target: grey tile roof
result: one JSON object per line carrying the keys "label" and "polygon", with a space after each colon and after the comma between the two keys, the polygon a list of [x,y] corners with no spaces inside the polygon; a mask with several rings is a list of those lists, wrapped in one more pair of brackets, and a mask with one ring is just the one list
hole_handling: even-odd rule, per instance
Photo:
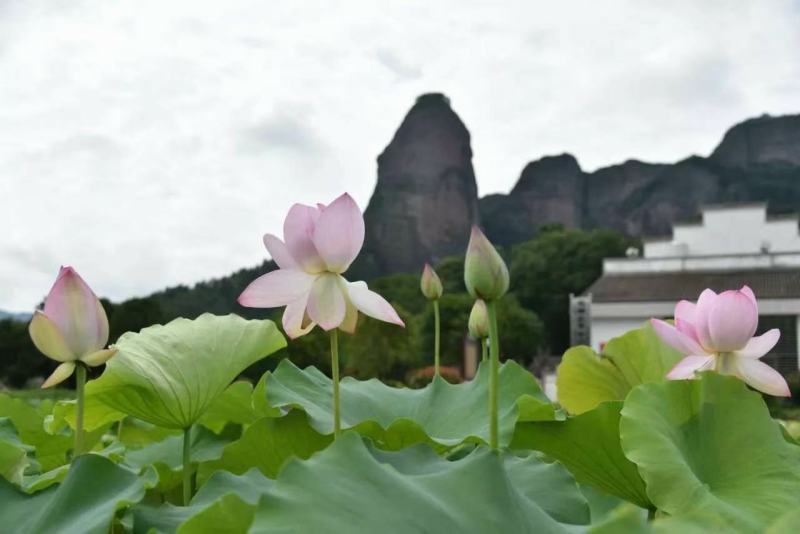
{"label": "grey tile roof", "polygon": [[704,289],[710,288],[718,292],[730,289],[738,289],[745,285],[749,285],[759,299],[766,298],[800,298],[800,269],[775,270],[710,271],[698,272],[646,273],[603,275],[584,293],[591,293],[594,302],[674,301],[682,299],[695,300]]}

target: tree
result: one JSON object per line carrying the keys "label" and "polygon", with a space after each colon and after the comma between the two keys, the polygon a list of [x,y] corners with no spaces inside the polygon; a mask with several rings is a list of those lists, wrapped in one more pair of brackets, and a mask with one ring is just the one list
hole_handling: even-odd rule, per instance
{"label": "tree", "polygon": [[586,290],[602,273],[602,260],[606,257],[623,256],[627,248],[639,243],[614,231],[601,229],[588,231],[572,229],[552,225],[541,229],[540,234],[533,240],[513,247],[510,266],[511,288],[523,306],[534,311],[541,317],[546,329],[546,342],[552,352],[561,353],[569,346],[569,293],[578,294]]}

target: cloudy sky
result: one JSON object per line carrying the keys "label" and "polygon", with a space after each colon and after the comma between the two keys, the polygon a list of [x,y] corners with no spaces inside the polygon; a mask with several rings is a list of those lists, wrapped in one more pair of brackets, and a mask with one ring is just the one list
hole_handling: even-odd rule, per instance
{"label": "cloudy sky", "polygon": [[659,3],[631,1],[505,2],[430,1],[296,2],[237,1],[114,1],[0,0],[0,309],[29,311],[47,292],[61,263],[74,265],[98,293],[119,300],[179,283],[191,283],[259,263],[265,256],[260,239],[264,231],[280,232],[283,214],[293,202],[327,201],[346,189],[365,208],[375,183],[377,157],[420,92],[445,92],[473,135],[474,162],[481,194],[510,190],[526,162],[550,153],[572,152],[587,170],[632,158],[670,162],[694,153],[709,154],[729,125],[754,115],[800,112],[800,1],[678,1]]}

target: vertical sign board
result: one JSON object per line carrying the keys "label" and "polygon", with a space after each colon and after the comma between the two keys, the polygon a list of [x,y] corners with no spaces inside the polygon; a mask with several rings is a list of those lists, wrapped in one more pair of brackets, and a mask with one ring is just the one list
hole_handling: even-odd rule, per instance
{"label": "vertical sign board", "polygon": [[591,294],[576,296],[570,293],[570,346],[583,345],[591,346],[591,307],[592,299]]}

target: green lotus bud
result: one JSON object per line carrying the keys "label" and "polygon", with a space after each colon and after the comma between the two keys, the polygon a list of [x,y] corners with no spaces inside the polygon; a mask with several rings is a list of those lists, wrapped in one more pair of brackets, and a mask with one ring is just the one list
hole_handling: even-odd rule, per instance
{"label": "green lotus bud", "polygon": [[469,292],[474,298],[479,298],[488,301],[498,299],[506,293],[509,287],[509,275],[507,267],[501,256],[477,226],[473,226],[465,260],[464,274],[466,286]]}
{"label": "green lotus bud", "polygon": [[474,304],[470,313],[468,323],[469,334],[472,338],[480,340],[489,336],[489,322],[487,310],[485,302],[481,299],[477,299]]}
{"label": "green lotus bud", "polygon": [[426,262],[421,278],[420,285],[421,291],[427,300],[437,300],[442,296],[443,288],[440,279],[432,267]]}

